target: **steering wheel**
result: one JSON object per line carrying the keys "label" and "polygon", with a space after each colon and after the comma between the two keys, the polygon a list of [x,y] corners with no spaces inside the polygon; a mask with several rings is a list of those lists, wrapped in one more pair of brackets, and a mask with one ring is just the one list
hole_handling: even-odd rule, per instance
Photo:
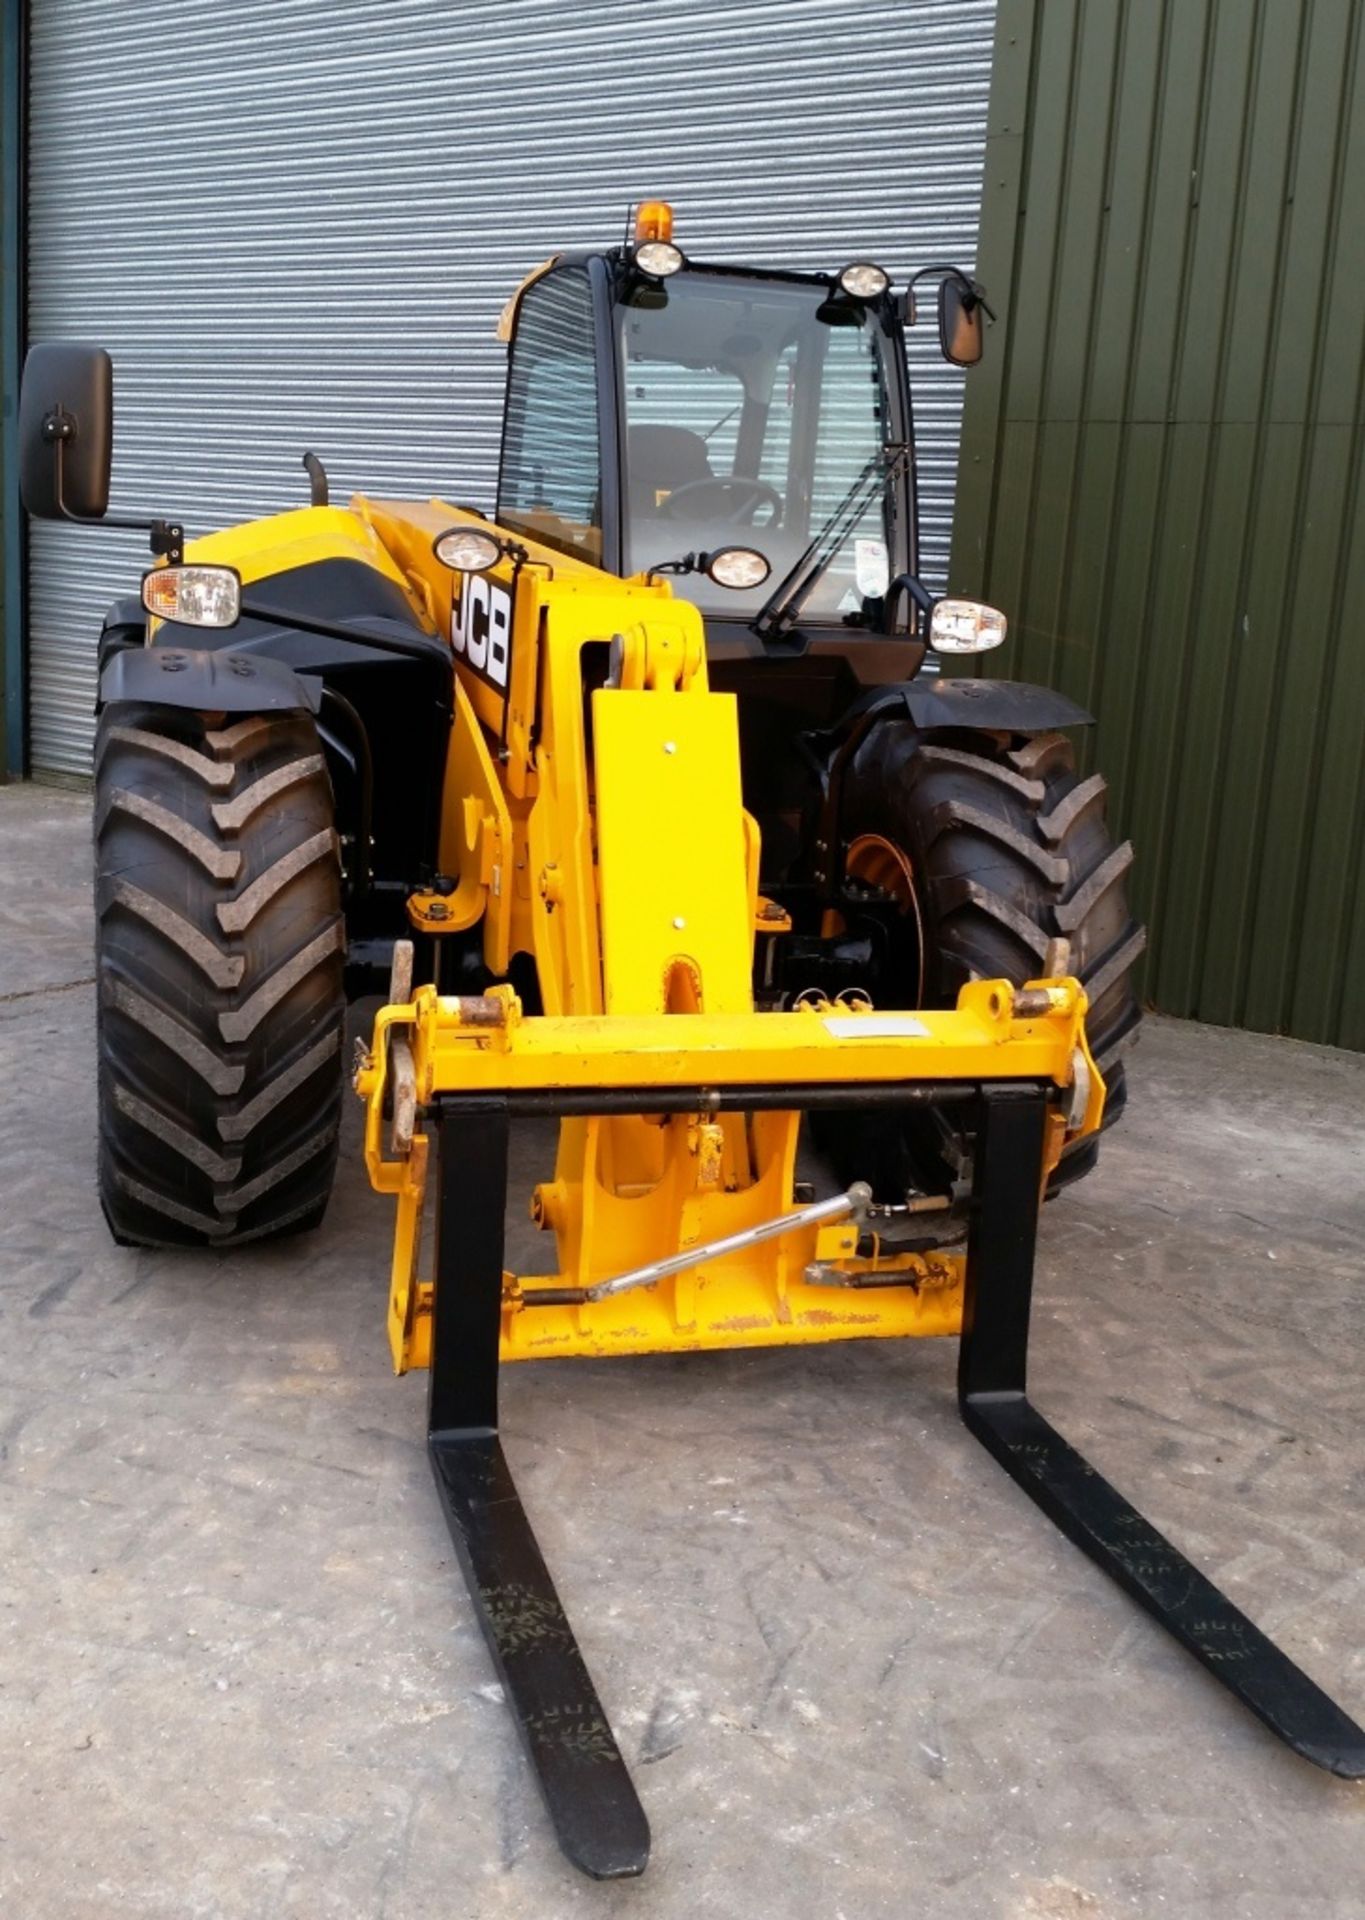
{"label": "steering wheel", "polygon": [[[783,506],[782,496],[770,485],[752,478],[739,476],[730,478],[708,476],[684,484],[671,491],[660,504],[660,516],[690,523],[713,521],[737,525],[774,527],[780,522]],[[759,523],[755,516],[766,506],[771,510],[768,519]]]}

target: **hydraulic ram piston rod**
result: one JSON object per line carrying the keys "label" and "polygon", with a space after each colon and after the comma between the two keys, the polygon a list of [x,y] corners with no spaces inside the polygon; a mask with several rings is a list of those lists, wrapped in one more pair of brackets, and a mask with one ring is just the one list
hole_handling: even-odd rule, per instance
{"label": "hydraulic ram piston rod", "polygon": [[855,1182],[845,1192],[724,1237],[696,1245],[588,1287],[537,1287],[525,1289],[521,1297],[523,1306],[584,1304],[653,1284],[672,1275],[800,1228],[831,1223],[851,1215],[864,1215],[872,1202],[872,1189],[866,1182]]}
{"label": "hydraulic ram piston rod", "polygon": [[[865,1182],[854,1182],[847,1191],[710,1242],[703,1242],[581,1290],[583,1301],[595,1301],[643,1287],[706,1262],[745,1250],[749,1247],[800,1228],[829,1223],[864,1212],[872,1200],[872,1188]],[[531,1301],[535,1294],[524,1296]]]}

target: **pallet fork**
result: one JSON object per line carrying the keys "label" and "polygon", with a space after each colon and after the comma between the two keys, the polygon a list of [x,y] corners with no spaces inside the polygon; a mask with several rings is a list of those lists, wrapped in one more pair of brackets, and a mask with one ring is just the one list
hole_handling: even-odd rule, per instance
{"label": "pallet fork", "polygon": [[[1082,1458],[1030,1403],[1025,1382],[1039,1193],[1064,1131],[1095,1122],[1102,1097],[1083,1047],[1083,997],[1074,981],[1048,980],[1014,993],[1004,982],[973,983],[954,1012],[866,1023],[862,1039],[848,1016],[762,1015],[763,1054],[735,1017],[675,1016],[636,1024],[625,1045],[600,1022],[521,1018],[515,1001],[439,999],[431,987],[382,1011],[356,1086],[367,1101],[367,1154],[372,1180],[401,1201],[393,1287],[401,1353],[429,1363],[428,1449],[451,1537],[518,1730],[566,1857],[595,1879],[641,1874],[650,1852],[647,1819],[528,1520],[498,1434],[499,1361],[519,1356],[507,1326],[540,1290],[543,1315],[591,1316],[585,1289],[523,1286],[503,1271],[509,1123],[531,1114],[688,1116],[901,1103],[966,1104],[975,1141],[967,1249],[962,1274],[958,1407],[967,1426],[1042,1510],[1283,1741],[1312,1762],[1346,1778],[1365,1778],[1365,1732]],[[429,1134],[435,1134],[434,1285],[415,1279]],[[919,1274],[890,1276],[849,1263],[844,1279],[914,1291]],[[391,1081],[397,1157],[383,1155],[384,1102]],[[794,1286],[785,1299],[788,1331],[802,1316]],[[696,1319],[679,1329],[678,1346],[700,1345]]]}

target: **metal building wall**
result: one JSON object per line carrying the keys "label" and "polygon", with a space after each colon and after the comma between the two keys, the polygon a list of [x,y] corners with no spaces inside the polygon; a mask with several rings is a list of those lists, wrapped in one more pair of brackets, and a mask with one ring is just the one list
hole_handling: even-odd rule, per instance
{"label": "metal building wall", "polygon": [[1117,825],[1137,846],[1136,889],[1153,928],[1146,991],[1160,1009],[1365,1048],[1365,498],[1362,494],[1362,381],[1365,363],[1365,41],[1359,0],[1000,0],[983,200],[980,267],[1001,321],[968,388],[951,577],[1013,613],[1008,670],[1064,687],[1099,715],[1093,760],[1111,776]]}
{"label": "metal building wall", "polygon": [[23,545],[16,499],[16,435],[24,266],[23,243],[23,154],[24,0],[0,0],[0,778],[13,777],[24,770],[24,654],[22,642]]}
{"label": "metal building wall", "polygon": [[[192,533],[306,500],[298,455],[310,445],[326,460],[337,492],[434,493],[491,505],[504,357],[491,335],[502,303],[523,272],[555,249],[615,241],[631,199],[660,193],[676,202],[681,244],[698,256],[831,268],[870,255],[897,272],[946,257],[974,257],[995,0],[372,0],[236,0],[232,7],[149,0],[31,0],[29,325],[32,338],[99,339],[115,353],[118,410],[112,507],[180,514]],[[80,769],[88,763],[95,640],[104,606],[145,564],[136,538],[38,526],[30,545],[31,740],[35,766]],[[925,330],[917,346],[927,569],[945,574],[962,385]]]}

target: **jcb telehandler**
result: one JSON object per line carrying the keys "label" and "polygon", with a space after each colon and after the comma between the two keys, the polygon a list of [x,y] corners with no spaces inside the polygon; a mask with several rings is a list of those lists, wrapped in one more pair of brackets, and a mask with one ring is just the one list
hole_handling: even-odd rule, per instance
{"label": "jcb telehandler", "polygon": [[[903,336],[915,298],[867,260],[824,274],[705,266],[683,256],[664,203],[644,203],[629,245],[551,260],[521,283],[499,324],[510,351],[496,517],[440,501],[328,503],[325,472],[309,453],[312,505],[188,542],[176,521],[145,522],[156,564],[104,625],[97,754],[100,1196],[121,1243],[228,1248],[319,1223],[336,1164],[346,990],[391,985],[355,1068],[372,1184],[398,1198],[388,1328],[396,1368],[428,1367],[430,1452],[450,1529],[510,1704],[566,1853],[598,1877],[639,1873],[648,1855],[646,1820],[519,1501],[497,1434],[501,1361],[960,1332],[959,1397],[965,1422],[1054,1521],[1291,1746],[1338,1774],[1365,1774],[1365,1734],[1070,1448],[1025,1398],[1025,1365],[1036,1217],[1042,1197],[1088,1169],[1124,1094],[1120,1051],[1138,1023],[1130,971],[1143,943],[1124,900],[1131,850],[1107,838],[1102,777],[1077,778],[1067,732],[1089,718],[1061,695],[1004,680],[917,677],[927,649],[970,655],[1004,639],[1004,617],[974,602],[934,599],[918,577],[914,445]],[[32,513],[106,522],[112,427],[111,363],[99,349],[41,345],[29,355],[21,406],[22,484]],[[509,1122],[540,1113],[561,1121],[555,1173],[529,1196],[532,1216],[558,1243],[550,1277],[503,1270]],[[967,274],[936,267],[941,349],[962,365],[980,357],[984,296]]]}

